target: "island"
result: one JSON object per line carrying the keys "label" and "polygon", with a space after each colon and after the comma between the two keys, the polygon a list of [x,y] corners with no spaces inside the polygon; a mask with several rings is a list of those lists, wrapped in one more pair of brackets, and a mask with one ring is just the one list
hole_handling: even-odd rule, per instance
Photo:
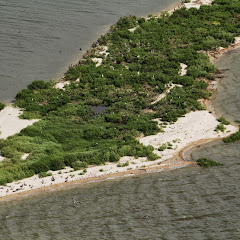
{"label": "island", "polygon": [[7,106],[0,113],[1,138],[0,143],[0,198],[17,194],[23,195],[26,191],[52,190],[63,186],[70,186],[72,182],[79,183],[108,179],[140,173],[158,171],[196,164],[185,154],[185,150],[209,141],[226,137],[239,132],[236,125],[226,124],[226,120],[215,115],[209,100],[217,87],[216,78],[223,74],[210,61],[232,48],[239,46],[240,24],[240,2],[232,0],[200,1],[184,1],[173,10],[163,12],[158,16],[151,15],[146,18],[133,16],[122,17],[110,28],[109,32],[101,36],[84,55],[76,65],[70,67],[61,80],[47,82],[39,80],[33,82],[17,94],[14,106]]}

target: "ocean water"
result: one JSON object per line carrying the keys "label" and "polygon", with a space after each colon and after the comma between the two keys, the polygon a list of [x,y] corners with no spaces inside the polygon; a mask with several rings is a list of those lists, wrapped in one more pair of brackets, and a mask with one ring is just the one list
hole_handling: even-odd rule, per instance
{"label": "ocean water", "polygon": [[[193,153],[192,155],[195,160],[201,157],[208,157],[224,164],[220,167],[204,168],[194,166],[168,171],[100,182],[73,186],[73,188],[48,192],[43,192],[39,195],[0,204],[0,240],[31,239],[57,240],[94,239],[150,239],[177,240],[181,239],[192,240],[212,239],[223,240],[236,240],[240,238],[240,188],[239,184],[240,180],[240,142],[225,144],[219,141],[207,144]],[[214,103],[215,108],[225,117],[230,120],[240,119],[239,104],[240,67],[239,69],[240,49],[224,54],[216,64],[219,69],[230,69],[225,71],[226,78],[221,80]]]}
{"label": "ocean water", "polygon": [[77,63],[84,51],[90,48],[93,42],[102,34],[108,31],[110,25],[114,24],[121,16],[131,15],[146,16],[150,13],[158,13],[164,9],[172,7],[180,1],[174,0],[137,0],[133,1],[121,0],[102,0],[98,1],[92,0],[46,0],[42,1],[38,0],[31,1],[25,0],[0,0],[0,101],[9,102],[14,99],[16,93],[25,87],[34,80],[44,80],[57,79],[61,78],[66,71],[69,65]]}

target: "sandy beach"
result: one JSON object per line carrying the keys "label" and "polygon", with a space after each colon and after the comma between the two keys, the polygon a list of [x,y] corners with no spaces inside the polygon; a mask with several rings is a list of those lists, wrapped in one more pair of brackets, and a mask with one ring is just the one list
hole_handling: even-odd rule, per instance
{"label": "sandy beach", "polygon": [[[95,181],[99,181],[126,176],[131,176],[135,174],[147,173],[157,171],[162,171],[168,169],[172,169],[197,164],[189,159],[189,154],[185,154],[185,152],[195,146],[217,139],[221,139],[238,131],[237,127],[233,125],[227,125],[225,132],[220,132],[214,131],[219,123],[216,118],[216,116],[208,110],[191,112],[180,118],[174,123],[169,123],[165,126],[162,121],[157,120],[160,128],[164,126],[164,131],[152,136],[142,137],[138,139],[143,145],[153,145],[155,153],[160,157],[154,161],[149,161],[145,158],[137,158],[126,156],[121,158],[120,163],[127,163],[125,167],[119,167],[117,163],[109,163],[99,166],[91,166],[87,168],[87,173],[82,170],[75,171],[68,167],[60,171],[48,171],[53,175],[47,177],[41,178],[37,175],[18,181],[10,183],[5,186],[0,186],[0,201],[21,196],[26,196],[43,191],[52,191],[64,187],[69,187],[78,184]],[[22,113],[19,109],[9,106],[0,112],[0,128],[1,133],[0,138],[5,138],[19,132],[24,128],[39,120],[22,120],[17,117]],[[214,1],[207,0],[205,1],[194,1],[184,4],[187,8],[192,7],[198,7],[203,4],[210,4]],[[187,71],[187,65],[182,65],[182,71],[178,74],[185,75]],[[229,50],[239,45],[240,40],[236,38],[235,45],[230,46]],[[158,150],[162,145],[168,147],[163,151]],[[63,88],[64,86],[63,82],[56,87]],[[168,91],[161,98],[157,99],[158,101],[167,95]],[[227,51],[226,49],[221,49],[222,52]],[[4,159],[0,157],[0,161]]]}
{"label": "sandy beach", "polygon": [[0,139],[5,139],[8,137],[20,132],[23,128],[25,128],[30,125],[39,120],[28,120],[20,119],[19,116],[20,114],[21,116],[22,112],[19,108],[16,108],[11,105],[10,105],[6,107],[1,111],[0,112],[0,131],[1,131],[0,135]]}

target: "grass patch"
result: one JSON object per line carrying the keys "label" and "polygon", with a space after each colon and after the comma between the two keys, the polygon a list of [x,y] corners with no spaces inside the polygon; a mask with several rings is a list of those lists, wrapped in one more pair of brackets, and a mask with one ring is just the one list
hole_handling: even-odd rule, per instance
{"label": "grass patch", "polygon": [[204,167],[221,166],[224,165],[213,160],[205,158],[201,158],[197,160],[198,165]]}
{"label": "grass patch", "polygon": [[225,117],[221,117],[217,119],[221,124],[225,125],[229,125],[231,123],[224,118]]}

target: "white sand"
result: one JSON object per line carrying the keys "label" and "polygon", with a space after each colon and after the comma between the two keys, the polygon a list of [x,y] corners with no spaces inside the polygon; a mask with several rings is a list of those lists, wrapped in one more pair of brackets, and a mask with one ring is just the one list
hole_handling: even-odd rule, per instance
{"label": "white sand", "polygon": [[183,63],[180,63],[181,69],[179,73],[181,77],[182,76],[186,75],[187,71],[187,65]]}
{"label": "white sand", "polygon": [[63,82],[59,82],[55,84],[57,85],[53,86],[56,88],[65,90],[65,86],[70,85],[70,81],[67,81]]}
{"label": "white sand", "polygon": [[96,54],[101,56],[102,57],[98,57],[92,58],[92,61],[96,63],[96,67],[100,66],[102,64],[103,58],[107,56],[108,55],[110,54],[107,52],[108,48],[108,46],[103,46],[101,50],[99,50]]}
{"label": "white sand", "polygon": [[98,54],[101,55],[105,55],[105,56],[109,55],[109,52],[107,52],[108,50],[108,46],[103,46],[101,52],[100,50]]}
{"label": "white sand", "polygon": [[103,60],[102,58],[95,58],[97,57],[91,59],[93,60],[91,61],[95,62],[97,67],[101,65]]}
{"label": "white sand", "polygon": [[21,158],[22,160],[26,160],[29,155],[29,153],[24,153]]}
{"label": "white sand", "polygon": [[235,44],[239,44],[240,42],[240,37],[235,37]]}
{"label": "white sand", "polygon": [[210,5],[212,4],[214,0],[191,0],[190,3],[184,3],[184,5],[187,9],[191,8],[195,8],[199,9],[201,5]]}
{"label": "white sand", "polygon": [[138,26],[130,29],[128,29],[128,31],[133,32],[135,31]]}
{"label": "white sand", "polygon": [[6,106],[0,113],[0,130],[1,132],[0,137],[1,139],[5,139],[10,136],[20,132],[23,129],[30,125],[39,120],[24,120],[19,118],[19,114],[20,116],[22,113],[22,112],[19,108],[15,108],[11,106]]}

